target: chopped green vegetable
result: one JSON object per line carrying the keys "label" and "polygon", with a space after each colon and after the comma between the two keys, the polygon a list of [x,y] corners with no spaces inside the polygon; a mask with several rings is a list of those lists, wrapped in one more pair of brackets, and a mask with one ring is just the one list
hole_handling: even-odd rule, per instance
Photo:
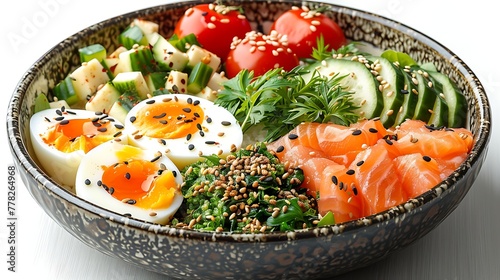
{"label": "chopped green vegetable", "polygon": [[50,104],[45,94],[42,93],[37,96],[35,100],[34,112],[36,113],[50,108]]}
{"label": "chopped green vegetable", "polygon": [[385,58],[394,63],[395,62],[404,67],[405,66],[410,66],[417,65],[417,64],[413,59],[412,57],[405,53],[399,52],[392,50],[385,50],[381,55],[381,57]]}
{"label": "chopped green vegetable", "polygon": [[184,178],[184,182],[181,189],[185,200],[183,209],[179,212],[173,224],[178,227],[184,227],[207,231],[256,232],[284,231],[312,227],[317,218],[316,199],[306,193],[306,189],[299,187],[304,178],[302,170],[288,167],[270,152],[262,142],[243,149],[238,150],[225,158],[220,158],[216,155],[206,156],[204,161],[199,161],[184,168],[181,172]]}

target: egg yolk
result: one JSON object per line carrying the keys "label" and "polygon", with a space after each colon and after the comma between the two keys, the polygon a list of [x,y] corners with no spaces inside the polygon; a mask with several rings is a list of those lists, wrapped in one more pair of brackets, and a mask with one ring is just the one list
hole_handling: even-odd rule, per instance
{"label": "egg yolk", "polygon": [[169,207],[173,200],[178,187],[173,172],[169,170],[159,170],[158,165],[150,161],[139,159],[131,159],[131,160],[118,163],[110,166],[104,167],[104,172],[102,178],[102,182],[106,187],[109,193],[115,198],[126,203],[132,204],[143,209],[160,209]]}
{"label": "egg yolk", "polygon": [[41,136],[44,142],[48,145],[52,145],[58,150],[65,153],[70,153],[78,150],[82,150],[86,153],[95,147],[114,138],[114,134],[118,131],[110,123],[109,121],[101,122],[103,121],[97,122],[90,119],[71,119],[61,121],[50,128]]}
{"label": "egg yolk", "polygon": [[155,138],[173,139],[186,137],[190,134],[196,133],[197,131],[201,130],[201,123],[203,122],[204,112],[202,108],[195,102],[186,102],[179,100],[169,99],[168,101],[152,103],[147,105],[139,110],[135,118],[134,123],[140,134],[150,137]]}

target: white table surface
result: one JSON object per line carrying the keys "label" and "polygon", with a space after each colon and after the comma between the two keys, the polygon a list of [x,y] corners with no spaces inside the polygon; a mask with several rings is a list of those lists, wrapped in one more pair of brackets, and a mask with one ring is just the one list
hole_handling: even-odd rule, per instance
{"label": "white table surface", "polygon": [[[500,174],[497,161],[500,150],[496,145],[500,139],[499,131],[494,129],[488,156],[483,168],[472,189],[459,206],[442,224],[422,239],[410,246],[369,267],[347,274],[339,279],[426,279],[454,280],[459,279],[500,279],[500,183]],[[0,193],[0,256],[0,279],[90,279],[167,279],[163,276],[131,266],[120,260],[106,256],[80,242],[52,221],[32,198],[19,180],[16,204],[17,224],[16,273],[7,271],[8,235],[6,178],[2,176],[4,185]],[[500,14],[493,6],[494,1],[479,0],[473,1],[414,1],[394,0],[372,1],[346,1],[332,2],[374,12],[394,19],[421,31],[449,48],[467,63],[481,80],[490,98],[495,126],[500,114],[500,72],[498,66]],[[6,115],[7,102],[18,81],[31,64],[54,45],[68,36],[96,22],[127,12],[172,1],[99,1],[95,0],[77,1],[52,0],[22,1],[9,1],[9,7],[2,7],[1,26],[2,42],[0,56],[2,102],[0,108],[2,117]],[[7,165],[12,163],[5,133],[3,129],[0,145],[2,152],[0,175],[6,176]]]}

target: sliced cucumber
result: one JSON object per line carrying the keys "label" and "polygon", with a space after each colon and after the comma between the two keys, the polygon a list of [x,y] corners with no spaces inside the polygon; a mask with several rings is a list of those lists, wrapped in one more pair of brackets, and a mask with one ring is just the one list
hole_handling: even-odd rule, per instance
{"label": "sliced cucumber", "polygon": [[435,106],[437,95],[438,95],[433,88],[429,86],[428,82],[425,78],[422,73],[418,71],[418,67],[406,67],[405,70],[409,72],[412,82],[416,87],[416,92],[418,96],[418,99],[413,118],[427,122],[431,119],[431,116]]}
{"label": "sliced cucumber", "polygon": [[157,71],[157,65],[154,59],[149,45],[147,46],[137,46],[131,49],[126,51],[119,54],[119,61],[114,71],[115,75],[120,73],[127,72],[139,71],[145,74]]}
{"label": "sliced cucumber", "polygon": [[196,94],[203,90],[207,85],[214,71],[211,66],[202,62],[198,62],[194,67],[188,77],[187,90],[189,93]]}
{"label": "sliced cucumber", "polygon": [[125,120],[127,115],[131,108],[138,104],[141,100],[139,96],[134,92],[130,91],[127,91],[121,95],[120,96],[113,104],[110,110],[108,115],[114,118],[122,123],[125,123]]}
{"label": "sliced cucumber", "polygon": [[395,121],[395,125],[399,125],[408,119],[412,119],[415,113],[415,108],[417,107],[418,99],[418,86],[413,83],[411,78],[411,74],[404,71],[401,72],[404,74],[405,81],[405,85],[401,92],[404,97],[403,103],[399,110]]}
{"label": "sliced cucumber", "polygon": [[[466,118],[468,109],[467,102],[465,97],[454,82],[450,78],[444,74],[434,70],[426,69],[428,74],[442,85],[442,92],[445,100],[448,106],[448,127],[465,127],[466,123]],[[426,67],[423,64],[422,67]]]}
{"label": "sliced cucumber", "polygon": [[98,87],[106,83],[110,80],[105,68],[102,66],[101,62],[96,59],[93,59],[89,61],[82,63],[82,65],[76,69],[69,75],[76,95],[78,96],[79,103],[82,103],[82,107],[89,97],[96,93]]}
{"label": "sliced cucumber", "polygon": [[183,52],[187,52],[191,47],[191,46],[196,45],[200,46],[200,45],[195,34],[191,33],[181,38],[174,34],[170,39],[169,37],[169,42],[178,49]]}
{"label": "sliced cucumber", "polygon": [[118,39],[119,43],[123,45],[125,48],[130,49],[135,45],[148,45],[149,43],[146,36],[144,34],[139,26],[133,25],[135,26],[130,26],[126,29],[120,34],[119,33]]}
{"label": "sliced cucumber", "polygon": [[427,73],[420,69],[419,70],[428,82],[428,86],[432,88],[434,93],[436,94],[436,98],[435,103],[433,107],[431,116],[428,123],[437,127],[448,127],[448,113],[449,109],[443,93],[443,88],[442,84]]}
{"label": "sliced cucumber", "polygon": [[158,36],[157,40],[152,49],[153,56],[159,67],[159,71],[167,71],[174,70],[181,71],[185,68],[187,64],[189,59],[186,53],[181,51],[176,48],[162,36]]}
{"label": "sliced cucumber", "polygon": [[302,77],[307,83],[315,71],[324,76],[331,77],[329,76],[336,75],[345,76],[341,81],[342,86],[353,93],[352,97],[355,103],[360,108],[355,111],[361,116],[369,119],[379,117],[382,111],[384,103],[382,95],[379,89],[379,84],[372,73],[370,71],[364,64],[350,60],[330,58],[323,61],[312,64],[305,69],[310,71]]}
{"label": "sliced cucumber", "polygon": [[100,44],[94,44],[79,49],[80,61],[81,62],[87,62],[95,58],[99,61],[101,61],[107,57],[107,52],[105,48]]}
{"label": "sliced cucumber", "polygon": [[167,77],[170,74],[167,72],[154,72],[145,75],[144,78],[150,91],[153,92],[156,90],[165,88]]}
{"label": "sliced cucumber", "polygon": [[112,81],[117,90],[121,92],[122,94],[128,91],[136,92],[141,99],[146,99],[150,93],[149,89],[142,73],[138,71],[133,72],[127,72],[119,73]]}
{"label": "sliced cucumber", "polygon": [[80,99],[77,95],[73,86],[72,80],[70,76],[67,76],[66,78],[57,84],[56,85],[53,89],[53,93],[57,100],[65,100],[69,105],[73,105],[77,103],[79,103]]}
{"label": "sliced cucumber", "polygon": [[87,102],[84,109],[91,111],[108,113],[116,100],[118,100],[121,94],[110,81],[100,88],[99,88],[95,95],[93,95]]}
{"label": "sliced cucumber", "polygon": [[377,75],[376,79],[380,82],[379,89],[381,91],[384,102],[384,107],[380,116],[381,123],[387,128],[395,125],[397,115],[403,103],[404,99],[403,91],[405,86],[405,80],[404,75],[399,67],[397,67],[386,58],[373,56],[366,56],[372,63],[372,71]]}

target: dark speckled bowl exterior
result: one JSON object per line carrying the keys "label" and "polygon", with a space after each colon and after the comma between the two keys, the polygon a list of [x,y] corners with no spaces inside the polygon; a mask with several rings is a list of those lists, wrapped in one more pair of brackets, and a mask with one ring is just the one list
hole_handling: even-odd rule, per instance
{"label": "dark speckled bowl exterior", "polygon": [[[441,184],[420,196],[385,212],[355,221],[333,226],[285,233],[261,234],[244,234],[206,233],[150,224],[119,215],[82,200],[60,187],[41,170],[34,159],[28,138],[29,119],[32,114],[35,96],[45,93],[79,64],[78,48],[93,43],[100,43],[110,50],[117,47],[116,37],[133,18],[140,17],[160,23],[161,32],[166,36],[170,35],[176,22],[186,9],[199,2],[183,2],[140,10],[98,23],[68,38],[50,50],[31,67],[22,78],[10,101],[7,119],[7,131],[11,150],[21,177],[33,197],[52,219],[82,242],[104,253],[149,270],[164,274],[174,278],[192,278],[215,279],[227,278],[250,279],[311,279],[341,274],[373,263],[419,239],[437,226],[456,208],[473,184],[486,156],[490,135],[491,121],[489,101],[480,82],[466,64],[445,47],[421,33],[397,22],[370,13],[332,5],[328,14],[340,24],[349,39],[366,42],[383,49],[390,48],[406,52],[420,62],[434,62],[439,69],[454,79],[467,98],[470,111],[469,125],[474,134],[476,143],[466,162]],[[248,1],[241,3],[255,28],[265,29],[280,13],[301,2]]]}

